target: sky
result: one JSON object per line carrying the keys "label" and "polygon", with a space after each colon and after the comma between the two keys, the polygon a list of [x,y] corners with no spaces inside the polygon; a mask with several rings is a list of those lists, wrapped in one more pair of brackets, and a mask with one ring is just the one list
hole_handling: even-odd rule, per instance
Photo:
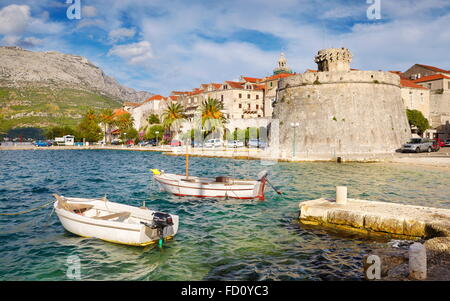
{"label": "sky", "polygon": [[[367,70],[406,70],[415,63],[431,65],[450,70],[450,0],[237,0],[43,0],[0,0],[0,45],[17,46],[34,51],[57,51],[86,57],[125,86],[167,96],[172,90],[183,91],[190,90],[204,83],[238,80],[240,76],[262,77],[271,75],[281,52],[285,53],[290,68],[299,73],[316,68],[314,57],[318,50],[331,47],[348,47],[353,55],[352,68]],[[80,1],[80,19],[69,19],[66,10],[76,1]]]}

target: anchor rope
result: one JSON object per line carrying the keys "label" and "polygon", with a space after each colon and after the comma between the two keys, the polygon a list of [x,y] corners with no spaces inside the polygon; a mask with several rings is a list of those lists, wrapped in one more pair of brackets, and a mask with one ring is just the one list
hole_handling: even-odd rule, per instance
{"label": "anchor rope", "polygon": [[37,207],[27,210],[15,213],[0,213],[0,216],[13,216],[25,214],[45,207],[53,203],[54,203],[54,201],[50,201],[50,202],[44,204],[38,207]]}

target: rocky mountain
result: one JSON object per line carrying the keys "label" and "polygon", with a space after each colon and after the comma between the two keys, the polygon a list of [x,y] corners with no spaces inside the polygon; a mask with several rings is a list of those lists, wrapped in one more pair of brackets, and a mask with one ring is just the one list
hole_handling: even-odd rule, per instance
{"label": "rocky mountain", "polygon": [[17,47],[0,47],[0,86],[12,88],[33,87],[66,88],[71,88],[95,93],[115,100],[133,102],[141,102],[154,95],[147,92],[135,90],[121,85],[113,78],[107,75],[98,67],[94,65],[84,57],[54,52],[34,52]]}

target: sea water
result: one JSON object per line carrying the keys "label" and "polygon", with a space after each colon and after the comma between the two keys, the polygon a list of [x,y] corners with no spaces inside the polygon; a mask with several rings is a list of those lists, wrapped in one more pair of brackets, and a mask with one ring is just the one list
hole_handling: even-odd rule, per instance
{"label": "sea water", "polygon": [[0,213],[10,213],[28,210],[52,200],[55,193],[69,197],[96,198],[106,196],[112,201],[139,207],[144,203],[151,209],[180,215],[179,233],[161,249],[154,246],[134,247],[114,244],[95,239],[81,238],[65,231],[51,207],[16,216],[0,216],[0,280],[70,280],[71,258],[79,258],[79,279],[84,280],[345,280],[362,278],[362,257],[373,248],[384,247],[389,240],[298,225],[298,202],[323,197],[334,197],[336,185],[348,186],[349,197],[381,201],[446,208],[450,208],[450,171],[405,165],[346,163],[282,163],[266,166],[255,160],[190,157],[190,174],[213,177],[220,175],[254,179],[260,170],[269,169],[269,179],[284,193],[281,197],[267,186],[265,201],[249,200],[220,200],[173,196],[161,191],[153,180],[149,168],[156,168],[175,173],[185,173],[184,157],[165,156],[160,153],[111,150],[25,150],[23,151],[0,151]]}

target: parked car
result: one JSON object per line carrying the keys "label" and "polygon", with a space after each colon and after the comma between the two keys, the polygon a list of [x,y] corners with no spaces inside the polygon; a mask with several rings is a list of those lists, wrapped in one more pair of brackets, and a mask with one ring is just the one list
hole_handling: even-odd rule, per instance
{"label": "parked car", "polygon": [[191,146],[195,148],[203,147],[203,144],[201,142],[193,140],[191,143]]}
{"label": "parked car", "polygon": [[412,138],[408,143],[404,144],[401,148],[401,152],[414,152],[418,153],[423,152],[432,152],[433,150],[433,141],[427,139],[419,138]]}
{"label": "parked car", "polygon": [[439,151],[441,147],[440,143],[436,140],[431,141],[433,142],[433,147],[432,147],[435,152]]}
{"label": "parked car", "polygon": [[450,147],[450,140],[446,140],[445,144],[443,145],[446,147]]}
{"label": "parked car", "polygon": [[220,139],[211,139],[207,140],[204,144],[204,146],[208,148],[211,147],[221,147],[223,143]]}
{"label": "parked car", "polygon": [[265,148],[267,147],[267,143],[266,142],[259,139],[250,139],[248,143],[248,146],[251,148]]}
{"label": "parked car", "polygon": [[40,141],[36,141],[34,144],[35,146],[40,147],[49,147],[53,145],[52,142],[48,141],[44,141],[38,140]]}
{"label": "parked car", "polygon": [[445,146],[445,142],[439,138],[437,138],[434,140],[438,142],[436,143],[438,143],[440,147],[444,147]]}
{"label": "parked car", "polygon": [[170,146],[177,147],[175,146],[180,146],[182,145],[181,141],[177,140],[173,140],[170,142]]}
{"label": "parked car", "polygon": [[244,142],[237,140],[230,140],[232,141],[228,141],[227,146],[227,147],[234,148],[244,147]]}

